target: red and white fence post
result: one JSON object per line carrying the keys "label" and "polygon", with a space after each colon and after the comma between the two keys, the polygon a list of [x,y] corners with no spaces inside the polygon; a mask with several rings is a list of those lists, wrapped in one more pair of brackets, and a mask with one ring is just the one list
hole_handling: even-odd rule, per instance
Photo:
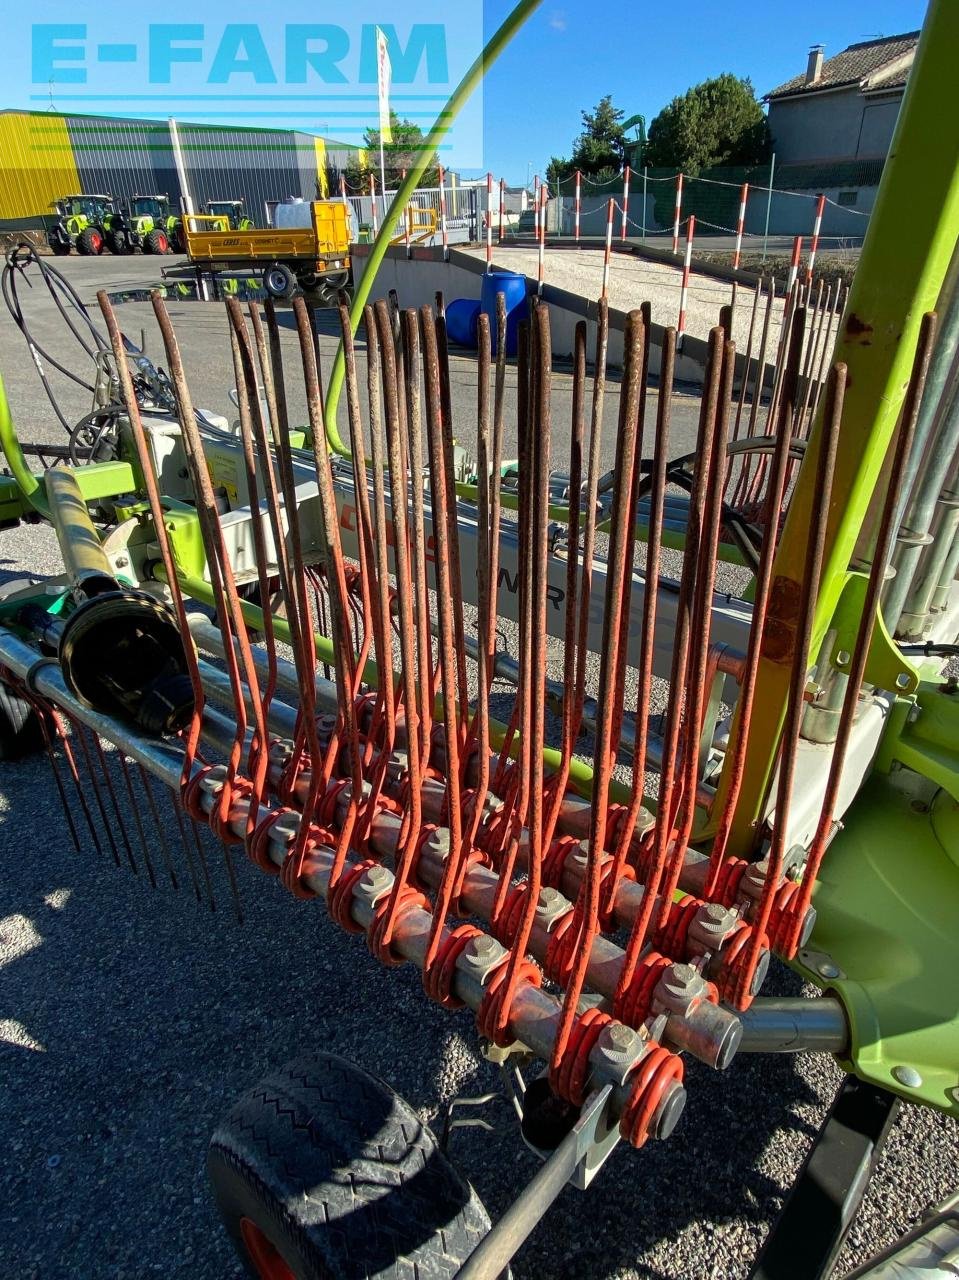
{"label": "red and white fence post", "polygon": [[607,220],[601,298],[606,299],[608,292],[614,215],[615,201],[610,196],[607,207]]}
{"label": "red and white fence post", "polygon": [[534,175],[533,199],[534,217],[534,231],[538,241],[540,229],[539,225],[540,211],[540,180],[538,175]]}
{"label": "red and white fence post", "polygon": [[574,237],[577,244],[580,240],[581,212],[581,172],[577,170],[575,176],[574,224]]}
{"label": "red and white fence post", "polygon": [[677,330],[677,346],[681,348],[686,326],[686,313],[693,243],[695,231],[695,215],[688,216],[686,231],[686,244],[682,279]]}
{"label": "red and white fence post", "polygon": [[370,192],[372,207],[372,226],[374,238],[378,234],[379,226],[376,205],[376,182],[375,177],[371,172],[370,177]]}
{"label": "red and white fence post", "polygon": [[739,209],[736,233],[736,243],[734,256],[733,269],[738,270],[740,266],[741,251],[749,187],[748,183],[744,183],[741,188]]}
{"label": "red and white fence post", "polygon": [[445,191],[445,178],[443,166],[439,166],[438,175],[441,236],[444,260],[448,260],[449,255],[446,200]]}
{"label": "red and white fence post", "polygon": [[492,198],[493,184],[492,175],[489,171],[487,175],[486,192],[486,272],[492,272]]}
{"label": "red and white fence post", "polygon": [[538,248],[538,282],[537,293],[542,294],[545,276],[545,251],[546,229],[547,198],[547,189],[545,183],[540,189],[540,201],[541,205],[539,225],[540,229]]}
{"label": "red and white fence post", "polygon": [[503,243],[505,232],[505,180],[501,178],[499,182],[499,206],[498,229],[498,243]]}
{"label": "red and white fence post", "polygon": [[683,188],[683,173],[677,175],[674,218],[672,249],[673,254],[678,254],[679,250],[679,234]]}
{"label": "red and white fence post", "polygon": [[343,203],[346,204],[348,200],[345,176],[341,174],[339,180],[339,185],[340,193]]}
{"label": "red and white fence post", "polygon": [[796,236],[794,239],[791,263],[787,283],[786,295],[788,299],[792,294],[797,278],[799,269],[803,239],[801,236]]}
{"label": "red and white fence post", "polygon": [[621,240],[626,241],[628,232],[628,208],[629,202],[630,170],[630,166],[626,165],[624,172],[623,199],[621,227]]}
{"label": "red and white fence post", "polygon": [[812,281],[814,264],[818,248],[825,203],[826,198],[824,194],[820,194],[817,199],[811,243],[807,269],[807,284]]}

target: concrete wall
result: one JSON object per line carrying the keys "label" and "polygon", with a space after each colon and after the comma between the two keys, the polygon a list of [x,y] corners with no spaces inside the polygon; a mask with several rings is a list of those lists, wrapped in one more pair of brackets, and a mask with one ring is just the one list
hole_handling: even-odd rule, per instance
{"label": "concrete wall", "polygon": [[856,86],[847,89],[820,92],[806,96],[770,101],[768,118],[778,165],[847,159],[883,157],[887,154],[898,112],[902,94],[876,100],[865,97]]}

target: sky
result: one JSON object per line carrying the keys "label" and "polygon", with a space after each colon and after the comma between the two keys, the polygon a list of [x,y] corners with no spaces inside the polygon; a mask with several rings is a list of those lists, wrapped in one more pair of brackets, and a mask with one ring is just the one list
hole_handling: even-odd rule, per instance
{"label": "sky", "polygon": [[[138,115],[305,128],[356,143],[376,117],[376,69],[366,37],[379,23],[396,36],[392,105],[427,129],[454,82],[511,9],[507,0],[413,0],[400,8],[374,0],[285,0],[281,11],[242,28],[259,10],[238,10],[234,0],[167,0],[160,10],[144,11],[110,0],[80,11],[71,0],[46,0],[39,14],[22,5],[6,19],[6,38],[0,45],[0,107],[46,109],[52,100],[58,110],[101,114]],[[580,114],[608,93],[627,116],[642,113],[648,124],[666,103],[700,80],[726,72],[751,79],[758,96],[804,70],[809,45],[821,42],[827,58],[854,42],[920,28],[926,5],[918,0],[803,0],[800,4],[773,0],[677,0],[672,9],[622,0],[545,0],[486,75],[482,93],[463,113],[443,157],[447,165],[468,172],[490,172],[514,186],[543,171],[551,155],[568,155],[581,125]],[[351,31],[335,36],[349,52],[319,84],[311,69],[298,78],[290,53],[291,23],[341,23]],[[434,31],[442,23],[448,55],[433,64],[411,58],[415,73],[403,77],[403,45],[412,50],[412,23]],[[158,75],[149,23],[193,24],[179,40],[173,26],[166,28],[169,53]],[[58,25],[54,46],[39,44],[32,21]]]}

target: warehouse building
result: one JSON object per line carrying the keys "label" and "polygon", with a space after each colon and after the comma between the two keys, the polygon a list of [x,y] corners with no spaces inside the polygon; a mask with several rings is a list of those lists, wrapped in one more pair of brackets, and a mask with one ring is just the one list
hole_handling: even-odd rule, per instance
{"label": "warehouse building", "polygon": [[[173,209],[179,211],[181,197],[188,194],[198,212],[208,200],[244,199],[248,215],[263,226],[270,206],[288,198],[314,199],[336,189],[340,173],[357,156],[357,148],[305,132],[179,122],[0,110],[0,230],[40,229],[53,217],[52,202],[66,194],[108,193],[117,197],[162,193],[169,195]],[[188,192],[183,190],[175,152],[178,145]]]}

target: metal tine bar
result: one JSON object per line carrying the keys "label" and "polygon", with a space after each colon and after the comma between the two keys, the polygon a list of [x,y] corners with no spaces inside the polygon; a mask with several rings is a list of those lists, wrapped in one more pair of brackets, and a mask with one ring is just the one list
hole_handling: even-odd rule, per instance
{"label": "metal tine bar", "polygon": [[178,891],[179,885],[173,861],[171,848],[161,821],[149,774],[140,762],[135,762],[138,776],[141,786],[146,796],[148,806],[160,845],[163,861],[173,889]]}
{"label": "metal tine bar", "polygon": [[802,438],[807,438],[810,422],[809,410],[812,399],[813,384],[820,375],[825,352],[823,341],[826,335],[827,325],[827,316],[832,316],[833,288],[831,284],[826,293],[825,303],[817,313],[814,344],[804,379],[803,402],[798,414],[793,433]]}
{"label": "metal tine bar", "polygon": [[119,802],[106,754],[103,749],[102,743],[98,735],[94,734],[93,741],[105,785],[110,798],[111,806],[129,867],[135,874],[139,874],[138,869]]}
{"label": "metal tine bar", "polygon": [[434,562],[439,633],[439,663],[448,772],[446,813],[450,837],[450,849],[436,898],[424,965],[426,975],[434,963],[442,940],[445,921],[460,874],[460,859],[463,846],[462,823],[459,713],[466,705],[458,703],[458,676],[449,530],[450,510],[446,498],[446,470],[444,452],[447,437],[443,426],[442,373],[438,347],[438,324],[430,308],[424,305],[419,312],[425,376],[425,399],[430,475],[430,486],[434,541],[437,551]]}
{"label": "metal tine bar", "polygon": [[62,740],[62,730],[57,712],[52,706],[29,694],[28,698],[37,713],[46,752],[51,768],[63,811],[66,818],[75,852],[81,853],[81,845],[78,833],[68,801],[67,796],[56,757],[54,743],[54,735]]}
{"label": "metal tine bar", "polygon": [[88,730],[77,720],[73,725],[84,756],[88,773],[102,824],[115,864],[120,866],[120,859],[119,852],[107,814],[100,783],[97,776],[87,739]]}
{"label": "metal tine bar", "polygon": [[[397,365],[395,317],[383,301],[378,301],[375,310],[380,339],[385,397],[387,445],[394,541],[394,555],[401,666],[401,695],[406,728],[406,746],[408,786],[401,838],[380,946],[381,955],[389,947],[395,926],[399,902],[407,887],[417,858],[422,821],[422,780],[417,700],[416,644],[413,585],[408,517],[409,501],[407,471],[401,445],[404,423],[400,408],[399,370]],[[380,752],[385,763],[389,758],[389,749],[385,744]],[[392,667],[385,674],[388,683],[392,680]],[[375,810],[370,802],[371,822]]]}
{"label": "metal tine bar", "polygon": [[683,725],[681,756],[684,774],[679,795],[676,835],[670,853],[665,883],[662,888],[658,926],[662,926],[678,884],[686,852],[694,825],[700,756],[699,748],[707,699],[706,685],[710,650],[710,620],[722,519],[722,496],[729,417],[735,364],[735,345],[727,340],[723,348],[721,377],[717,400],[711,407],[714,415],[709,467],[695,584],[691,641],[685,681],[686,703]]}
{"label": "metal tine bar", "polygon": [[[220,625],[229,643],[225,659],[233,693],[236,718],[236,732],[219,798],[218,819],[225,830],[232,798],[233,786],[241,763],[247,724],[247,715],[240,672],[241,660],[249,678],[257,681],[229,557],[225,549],[213,487],[206,465],[202,442],[176,336],[164,303],[158,292],[152,294],[153,306],[164,344],[177,403],[183,444],[196,500],[196,508]],[[236,636],[240,656],[229,639]]]}
{"label": "metal tine bar", "polygon": [[148,843],[125,754],[122,750],[118,749],[117,756],[127,795],[133,816],[148,877],[151,887],[155,890],[157,886],[157,881]]}
{"label": "metal tine bar", "polygon": [[[445,461],[445,495],[448,512],[448,553],[450,564],[450,577],[454,598],[458,602],[463,599],[461,562],[460,558],[456,483],[454,453],[453,417],[451,391],[448,340],[445,311],[442,307],[442,295],[437,296],[436,334],[437,356],[439,363],[443,437],[443,454]],[[469,700],[465,646],[463,611],[458,607],[454,612],[453,620],[457,666],[458,703],[465,713]],[[460,732],[465,734],[466,720],[465,714],[460,717]]]}
{"label": "metal tine bar", "polygon": [[[424,768],[428,762],[433,719],[434,685],[425,525],[424,469],[420,372],[421,363],[418,318],[415,310],[405,310],[401,317],[404,351],[404,385],[408,434],[408,464],[411,486],[411,561],[415,594],[417,647],[418,699],[417,707],[420,729],[419,755]],[[348,312],[344,312],[346,328],[349,320]]]}
{"label": "metal tine bar", "polygon": [[[745,434],[748,439],[754,437],[766,374],[767,356],[772,310],[775,297],[775,282],[771,279],[768,286],[759,350],[757,358],[747,427]],[[751,466],[752,462],[750,455],[745,453],[742,459],[732,499],[732,507],[739,508],[743,505],[750,487]]]}
{"label": "metal tine bar", "polygon": [[269,341],[269,349],[271,373],[271,379],[275,392],[276,410],[275,419],[271,413],[276,430],[284,437],[288,436],[289,428],[288,406],[283,368],[282,349],[279,328],[276,317],[275,303],[272,298],[267,297],[264,302],[264,311]]}
{"label": "metal tine bar", "polygon": [[186,861],[195,899],[199,904],[203,900],[194,858],[190,851],[189,843],[181,809],[176,792],[164,786],[164,791],[167,796],[179,830],[180,844]]}
{"label": "metal tine bar", "polygon": [[525,900],[522,917],[512,942],[503,980],[497,991],[495,1038],[506,1034],[511,1004],[519,985],[539,901],[544,853],[543,801],[545,728],[545,681],[547,661],[547,582],[551,424],[551,371],[552,349],[548,307],[538,306],[532,312],[532,390],[529,440],[531,517],[528,619],[531,637],[528,655],[530,663],[527,682],[528,724],[524,726],[524,739],[528,734],[531,760],[528,784],[528,858]]}
{"label": "metal tine bar", "polygon": [[194,650],[190,641],[185,606],[170,545],[160,493],[151,453],[148,447],[120,328],[107,293],[101,290],[97,295],[116,361],[120,389],[130,426],[141,474],[143,479],[168,588],[172,597],[178,625],[184,642],[184,656],[191,684],[194,704],[193,716],[184,740],[185,747],[182,780],[184,784],[189,780],[199,741],[205,699]]}
{"label": "metal tine bar", "polygon": [[750,320],[744,357],[743,373],[740,384],[735,420],[731,439],[736,440],[739,436],[746,394],[750,379],[750,373],[753,355],[753,345],[760,298],[763,291],[763,280],[761,276],[759,282],[753,293],[753,304],[751,309]]}
{"label": "metal tine bar", "polygon": [[764,519],[766,534],[762,544],[759,564],[754,582],[753,612],[745,663],[740,681],[731,746],[727,753],[725,766],[729,771],[730,780],[726,803],[718,817],[718,824],[711,851],[705,897],[709,898],[716,892],[719,875],[726,853],[734,815],[744,775],[751,718],[777,544],[777,534],[784,495],[791,438],[787,425],[796,397],[796,350],[802,339],[800,316],[793,316],[791,355],[788,361],[787,379],[775,435],[775,448],[765,500]]}
{"label": "metal tine bar", "polygon": [[67,771],[72,781],[85,822],[98,856],[102,856],[102,848],[99,838],[84,792],[75,756],[69,738],[62,730],[60,734]]}
{"label": "metal tine bar", "polygon": [[[323,421],[310,320],[302,298],[296,297],[294,307],[305,379],[314,459],[320,502],[322,558],[328,584],[332,624],[332,641],[338,677],[336,682],[340,721],[345,731],[352,784],[351,804],[337,841],[331,880],[335,886],[341,876],[363,793],[363,783],[355,702],[357,675],[349,625],[345,569]],[[291,860],[291,873],[287,886],[298,892],[306,844],[298,840],[301,846]],[[382,673],[386,683],[392,678],[392,671]],[[366,339],[369,345],[373,335],[368,330]],[[329,764],[335,758],[331,750]]]}
{"label": "metal tine bar", "polygon": [[[790,359],[795,361],[797,373],[801,362],[803,346],[794,347],[790,341],[784,349],[784,354],[777,372],[777,381],[770,407],[770,413],[767,417],[766,435],[770,436],[775,429],[778,418],[779,405],[781,401]],[[760,502],[768,470],[769,454],[762,454],[759,458],[747,500],[751,505]],[[808,314],[804,308],[798,306],[791,311],[789,321],[791,335],[793,331],[793,318],[798,317],[802,325],[802,341],[805,341],[806,325]],[[791,433],[791,422],[784,422],[784,429]]]}
{"label": "metal tine bar", "polygon": [[585,321],[579,321],[574,332],[573,379],[569,473],[569,517],[567,539],[567,562],[564,631],[564,656],[561,749],[561,764],[549,783],[550,799],[543,837],[544,848],[548,848],[553,838],[567,784],[575,740],[573,689],[576,675],[576,646],[578,615],[579,541],[583,471],[583,454],[585,418],[586,360],[587,328]]}
{"label": "metal tine bar", "polygon": [[669,695],[666,709],[662,760],[655,827],[653,833],[650,863],[645,875],[646,893],[630,934],[616,999],[624,997],[629,989],[646,942],[666,868],[673,816],[685,691],[684,686],[688,660],[696,568],[699,546],[702,512],[710,461],[711,432],[722,372],[722,330],[713,328],[710,335],[704,395],[699,420],[695,467],[689,505],[689,519],[677,605]]}
{"label": "metal tine bar", "polygon": [[845,299],[842,293],[841,285],[837,285],[833,308],[831,309],[828,319],[825,339],[820,352],[815,381],[815,389],[809,413],[809,420],[806,430],[807,437],[812,423],[816,418],[821,397],[825,383],[826,365],[833,347],[833,333],[834,325],[842,315]]}
{"label": "metal tine bar", "polygon": [[913,368],[903,407],[901,423],[880,520],[863,610],[852,658],[817,829],[810,846],[799,894],[791,910],[794,914],[786,946],[786,955],[792,955],[798,946],[802,919],[811,902],[812,891],[834,826],[834,816],[844,764],[856,715],[888,564],[894,538],[899,492],[897,480],[902,475],[913,443],[917,418],[936,334],[937,322],[935,313],[927,313],[922,320]]}
{"label": "metal tine bar", "polygon": [[202,903],[204,899],[200,882],[196,875],[194,856],[189,851],[187,828],[191,829],[192,837],[203,879],[203,886],[206,890],[206,901],[212,912],[215,908],[209,873],[202,851],[198,845],[195,822],[186,815],[178,794],[170,791],[171,805],[178,825],[181,842],[190,868],[197,902]]}
{"label": "metal tine bar", "polygon": [[[601,876],[606,847],[609,788],[616,756],[616,720],[622,713],[620,686],[628,633],[623,624],[623,615],[629,608],[626,582],[632,575],[632,553],[635,536],[635,501],[637,485],[641,415],[644,388],[648,329],[639,310],[628,314],[624,342],[624,367],[620,398],[615,468],[618,483],[614,493],[609,538],[608,568],[598,698],[598,722],[595,736],[590,825],[587,852],[587,864],[577,904],[577,918],[571,927],[579,929],[574,958],[566,989],[559,1031],[555,1042],[551,1066],[555,1071],[567,1047],[600,918]],[[530,826],[530,853],[534,850],[533,830]]]}
{"label": "metal tine bar", "polygon": [[608,918],[616,898],[618,883],[625,867],[637,821],[643,808],[646,776],[647,740],[652,690],[652,675],[661,555],[662,532],[676,347],[676,329],[670,326],[664,332],[652,466],[642,625],[640,646],[631,788],[629,807],[618,824],[614,852],[615,862],[602,908],[603,917]]}
{"label": "metal tine bar", "polygon": [[477,609],[477,699],[467,735],[465,756],[468,760],[474,747],[479,775],[472,795],[467,841],[470,849],[475,843],[489,787],[490,770],[489,701],[493,657],[489,648],[491,621],[495,620],[496,584],[492,569],[492,544],[499,532],[491,527],[490,504],[492,483],[490,453],[490,393],[491,339],[489,317],[480,313],[477,328],[478,370],[477,391]]}
{"label": "metal tine bar", "polygon": [[816,487],[807,540],[805,570],[796,617],[796,632],[786,713],[781,738],[774,827],[767,860],[767,870],[758,912],[754,920],[755,932],[750,941],[746,959],[737,977],[734,1001],[739,1008],[748,1005],[761,941],[766,931],[775,895],[782,877],[789,809],[794,782],[797,748],[805,706],[804,697],[810,661],[811,627],[818,593],[831,491],[846,382],[846,367],[840,364],[833,367],[827,394],[826,410],[816,463]]}
{"label": "metal tine bar", "polygon": [[[809,380],[816,341],[818,337],[822,316],[823,281],[820,276],[815,300],[811,305],[811,321],[807,326],[805,350],[800,385],[808,393]],[[797,435],[800,428],[802,411],[799,405],[797,395],[797,402],[794,408],[792,427],[792,434]],[[807,292],[807,299],[811,296],[811,284]],[[807,316],[810,314],[809,304],[807,300]]]}

